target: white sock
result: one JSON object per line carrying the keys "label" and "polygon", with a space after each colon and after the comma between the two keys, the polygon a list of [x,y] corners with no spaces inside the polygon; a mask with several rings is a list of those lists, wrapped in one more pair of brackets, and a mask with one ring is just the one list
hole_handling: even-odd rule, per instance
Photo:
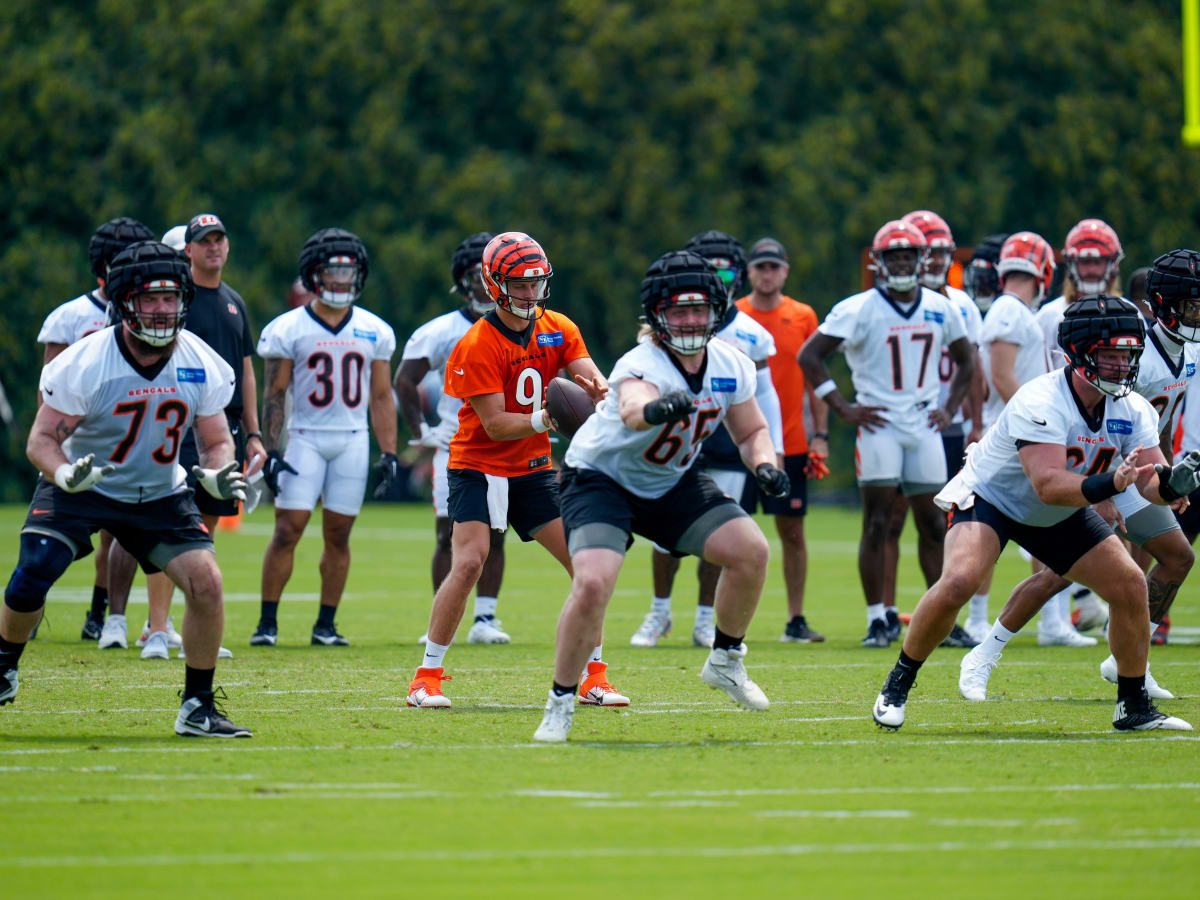
{"label": "white sock", "polygon": [[602,644],[596,646],[590,658],[591,662],[602,662]]}
{"label": "white sock", "polygon": [[983,593],[972,596],[969,602],[969,610],[968,621],[976,622],[974,621],[986,622],[988,618],[988,610],[989,594]]}
{"label": "white sock", "polygon": [[474,611],[475,617],[488,616],[494,616],[498,602],[498,598],[494,597],[482,596],[477,596],[475,600]]}
{"label": "white sock", "polygon": [[1061,610],[1059,603],[1059,597],[1064,594],[1069,597],[1069,591],[1063,591],[1051,598],[1042,608],[1040,613],[1038,629],[1040,633],[1049,634],[1056,634],[1063,630]]}
{"label": "white sock", "polygon": [[995,659],[1001,655],[1007,643],[1015,634],[1002,625],[998,618],[991,628],[988,635],[976,650],[984,656]]}
{"label": "white sock", "polygon": [[697,605],[695,613],[695,626],[714,624],[714,607],[708,606],[703,606]]}
{"label": "white sock", "polygon": [[449,646],[438,644],[429,639],[425,645],[425,650],[423,660],[421,664],[421,668],[437,668],[443,666],[443,660]]}
{"label": "white sock", "polygon": [[868,604],[866,608],[867,614],[867,621],[868,625],[875,620],[885,620],[885,605],[882,603],[876,603],[872,604]]}
{"label": "white sock", "polygon": [[669,616],[671,611],[671,597],[656,597],[652,599],[651,611],[661,616]]}
{"label": "white sock", "polygon": [[1071,594],[1070,590],[1064,590],[1057,595],[1056,599],[1059,605],[1059,609],[1060,615],[1064,628],[1073,628],[1071,616]]}

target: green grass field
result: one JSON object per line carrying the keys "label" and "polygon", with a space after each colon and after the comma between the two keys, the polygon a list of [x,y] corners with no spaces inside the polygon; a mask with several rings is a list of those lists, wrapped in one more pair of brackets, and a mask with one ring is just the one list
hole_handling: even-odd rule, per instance
{"label": "green grass field", "polygon": [[[269,510],[217,539],[227,594],[226,643],[237,655],[218,669],[232,719],[256,730],[249,741],[195,741],[172,735],[183,662],[141,662],[136,650],[102,652],[78,639],[93,573],[90,559],[73,567],[52,593],[41,635],[24,655],[20,697],[0,712],[3,831],[0,878],[4,896],[546,896],[918,896],[1193,897],[1200,854],[1199,734],[1116,734],[1110,726],[1115,690],[1097,676],[1106,649],[1039,649],[1030,635],[1016,639],[992,679],[992,701],[970,705],[956,695],[957,663],[964,651],[940,650],[923,669],[901,733],[882,733],[870,722],[869,707],[896,653],[858,647],[866,623],[855,567],[858,520],[854,512],[820,508],[810,517],[809,620],[830,639],[822,645],[782,645],[783,599],[777,560],[750,635],[748,669],[774,702],[768,713],[744,713],[697,678],[705,653],[689,645],[696,578],[686,563],[675,592],[676,630],[661,648],[637,651],[627,645],[650,597],[648,546],[632,550],[608,615],[606,651],[614,684],[634,700],[626,711],[579,709],[568,746],[532,744],[550,678],[554,623],[567,587],[566,577],[541,548],[511,540],[500,614],[515,643],[485,648],[457,644],[447,656],[452,711],[410,711],[403,702],[428,614],[432,516],[426,507],[367,507],[353,538],[354,560],[339,625],[352,647],[311,648],[321,538],[312,529],[298,550],[296,571],[280,612],[280,647],[251,649],[246,643],[257,618],[259,570],[271,523]],[[1162,708],[1200,724],[1200,647],[1178,642],[1151,654],[1156,677],[1182,697]],[[4,507],[0,565],[11,571],[23,509]],[[1003,558],[993,593],[993,615],[1025,568],[1012,550]],[[1177,627],[1200,624],[1200,588],[1188,584],[1172,610]],[[900,608],[911,610],[920,594],[912,545],[906,542]],[[145,613],[141,578],[130,611],[131,644]]]}

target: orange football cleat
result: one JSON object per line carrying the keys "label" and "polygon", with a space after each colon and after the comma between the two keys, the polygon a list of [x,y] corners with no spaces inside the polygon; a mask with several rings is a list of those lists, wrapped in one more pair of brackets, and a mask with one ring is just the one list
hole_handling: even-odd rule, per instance
{"label": "orange football cleat", "polygon": [[406,701],[408,706],[420,708],[450,708],[451,700],[443,695],[440,686],[442,681],[451,680],[451,676],[444,675],[444,667],[435,668],[418,668],[415,677],[410,684],[409,691]]}
{"label": "orange football cleat", "polygon": [[629,698],[618,693],[607,680],[607,663],[592,661],[587,663],[587,675],[579,687],[578,698],[580,704],[615,707],[628,706],[630,702]]}

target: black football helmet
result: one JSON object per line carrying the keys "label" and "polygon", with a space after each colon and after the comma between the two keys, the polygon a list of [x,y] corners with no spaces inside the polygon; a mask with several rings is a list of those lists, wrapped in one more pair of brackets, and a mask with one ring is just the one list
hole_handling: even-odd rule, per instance
{"label": "black football helmet", "polygon": [[[194,295],[194,285],[188,261],[175,250],[155,240],[147,240],[130,245],[114,257],[107,271],[106,294],[121,320],[133,335],[145,343],[158,348],[170,344],[184,327],[187,312]],[[139,299],[144,293],[175,292],[179,298],[176,308],[170,311],[147,310],[142,308]]]}
{"label": "black football helmet", "polygon": [[686,243],[684,249],[693,252],[707,260],[717,271],[720,278],[727,288],[730,304],[745,291],[747,280],[747,259],[743,246],[737,239],[726,233],[718,230],[708,230],[695,235]]}
{"label": "black football helmet", "polygon": [[1200,341],[1200,253],[1187,249],[1177,249],[1159,256],[1147,273],[1145,283],[1146,299],[1157,320],[1167,332],[1180,341],[1195,342]]}
{"label": "black football helmet", "polygon": [[483,285],[480,273],[483,251],[493,237],[491,233],[479,232],[464,239],[454,250],[451,262],[452,286],[450,291],[459,293],[475,313],[481,316],[492,310],[495,306]]}
{"label": "black football helmet", "polygon": [[91,237],[88,250],[90,263],[93,274],[98,278],[107,279],[108,270],[114,257],[130,245],[137,242],[154,240],[154,235],[147,226],[137,220],[127,217],[112,218],[100,226]]}
{"label": "black football helmet", "polygon": [[[1081,298],[1067,306],[1058,329],[1058,341],[1074,370],[1099,390],[1114,397],[1121,397],[1130,393],[1135,385],[1145,341],[1145,323],[1136,306],[1128,300],[1107,295],[1093,295]],[[1102,349],[1129,350],[1128,362],[1114,368],[1106,366],[1103,372],[1095,354]]]}
{"label": "black football helmet", "polygon": [[[361,295],[369,270],[369,258],[364,244],[356,235],[343,229],[329,228],[316,232],[305,243],[300,258],[300,275],[303,285],[322,302],[331,307],[346,307],[355,302]],[[324,284],[327,276],[333,284]]]}
{"label": "black football helmet", "polygon": [[[691,251],[685,250],[666,253],[653,263],[646,272],[641,285],[641,299],[645,320],[663,343],[683,355],[693,355],[701,351],[717,331],[730,305],[730,293],[725,282],[707,259]],[[671,307],[702,305],[709,307],[704,326],[675,328],[667,322],[666,311]]]}
{"label": "black football helmet", "polygon": [[970,260],[964,267],[963,276],[964,290],[970,295],[982,312],[986,312],[994,299],[1000,292],[999,274],[996,269],[1002,246],[1008,238],[1008,234],[994,234],[984,238],[976,247]]}

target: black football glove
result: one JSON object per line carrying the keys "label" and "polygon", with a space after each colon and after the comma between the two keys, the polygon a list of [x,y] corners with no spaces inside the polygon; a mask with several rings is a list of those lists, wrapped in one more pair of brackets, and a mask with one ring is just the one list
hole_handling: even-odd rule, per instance
{"label": "black football glove", "polygon": [[268,451],[267,460],[262,470],[264,480],[274,496],[279,494],[278,481],[279,475],[284,472],[299,474],[292,466],[285,461],[281,452],[277,450]]}
{"label": "black football glove", "polygon": [[380,481],[373,494],[375,500],[385,500],[390,494],[393,487],[400,479],[400,465],[397,456],[392,453],[383,452],[375,468],[380,472]]}
{"label": "black football glove", "polygon": [[663,395],[645,405],[643,415],[646,422],[651,425],[657,425],[677,421],[687,421],[693,409],[691,397],[684,390],[676,390]]}
{"label": "black football glove", "polygon": [[1165,464],[1156,464],[1155,468],[1159,478],[1159,491],[1162,498],[1169,503],[1188,495],[1200,488],[1200,450],[1193,450],[1188,453],[1181,462],[1173,467]]}
{"label": "black football glove", "polygon": [[770,497],[778,499],[786,497],[790,494],[790,480],[787,473],[770,463],[762,463],[756,467],[755,476],[759,487],[764,494]]}

